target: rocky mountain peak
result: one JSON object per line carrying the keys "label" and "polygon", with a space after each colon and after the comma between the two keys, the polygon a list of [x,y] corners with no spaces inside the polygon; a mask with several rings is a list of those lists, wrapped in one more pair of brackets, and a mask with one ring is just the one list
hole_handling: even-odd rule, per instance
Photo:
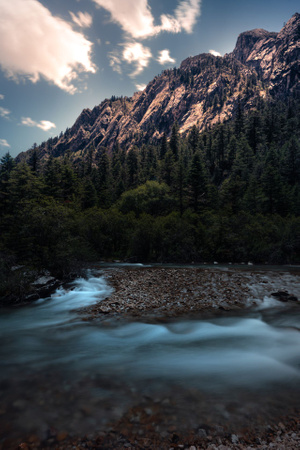
{"label": "rocky mountain peak", "polygon": [[279,93],[283,95],[299,86],[300,60],[300,14],[296,13],[292,17],[284,26],[279,33],[270,33],[264,30],[257,29],[243,33],[238,37],[236,47],[231,55],[245,65],[255,70],[263,81],[269,83],[269,93]]}
{"label": "rocky mountain peak", "polygon": [[269,32],[263,29],[256,29],[244,32],[239,35],[237,41],[234,51],[232,53],[233,57],[240,61],[243,65],[247,60],[257,42],[263,40],[276,38],[277,34],[273,32]]}

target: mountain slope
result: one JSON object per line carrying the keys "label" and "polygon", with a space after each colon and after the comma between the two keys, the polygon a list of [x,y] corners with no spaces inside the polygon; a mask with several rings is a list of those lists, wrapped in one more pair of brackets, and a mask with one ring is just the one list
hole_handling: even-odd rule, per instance
{"label": "mountain slope", "polygon": [[[194,126],[201,130],[234,117],[240,106],[245,110],[252,109],[261,98],[266,99],[278,96],[286,96],[299,88],[300,58],[300,16],[297,12],[278,34],[259,29],[242,33],[238,38],[236,46],[233,52],[222,57],[206,54],[190,57],[183,61],[178,69],[166,70],[152,80],[143,91],[134,94],[132,98],[116,98],[106,99],[92,110],[84,109],[73,126],[58,138],[52,139],[38,147],[39,158],[58,157],[68,151],[73,160],[82,160],[91,151],[96,155],[104,147],[112,148],[118,142],[124,151],[135,145],[146,143],[157,143],[165,134],[170,135],[172,126],[177,120],[180,132],[184,134]],[[29,159],[31,152],[20,154],[18,159]]]}

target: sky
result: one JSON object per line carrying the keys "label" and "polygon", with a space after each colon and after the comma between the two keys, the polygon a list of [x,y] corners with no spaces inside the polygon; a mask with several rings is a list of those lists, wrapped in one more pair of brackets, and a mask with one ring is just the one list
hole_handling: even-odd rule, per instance
{"label": "sky", "polygon": [[136,92],[143,89],[154,77],[166,69],[176,67],[187,57],[210,52],[217,55],[223,55],[232,51],[239,33],[255,28],[263,28],[269,31],[279,31],[295,12],[300,12],[299,0],[78,0],[0,0],[0,158],[8,152],[14,157],[33,146],[58,135],[73,124],[84,108],[92,108],[111,96],[131,96]]}

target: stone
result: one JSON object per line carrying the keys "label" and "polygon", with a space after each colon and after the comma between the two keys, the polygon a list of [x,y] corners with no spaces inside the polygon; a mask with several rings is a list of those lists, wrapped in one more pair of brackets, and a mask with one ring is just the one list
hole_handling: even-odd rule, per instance
{"label": "stone", "polygon": [[63,441],[68,437],[68,433],[64,431],[59,432],[56,436],[56,440],[59,442]]}
{"label": "stone", "polygon": [[198,437],[202,438],[206,438],[207,434],[205,430],[201,428],[199,430],[198,428],[197,435]]}
{"label": "stone", "polygon": [[239,440],[238,436],[233,434],[231,436],[231,442],[234,444],[238,444]]}

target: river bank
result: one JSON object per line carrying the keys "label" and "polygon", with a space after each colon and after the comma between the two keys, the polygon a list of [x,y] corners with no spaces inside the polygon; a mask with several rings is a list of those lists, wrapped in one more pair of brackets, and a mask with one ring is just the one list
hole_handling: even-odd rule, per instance
{"label": "river bank", "polygon": [[[82,279],[56,292],[52,298],[24,308],[7,329],[7,334],[1,342],[8,347],[2,358],[8,368],[8,375],[0,379],[0,449],[128,449],[208,449],[212,450],[241,449],[300,449],[299,342],[299,298],[300,283],[299,272],[284,271],[249,267],[242,269],[226,267],[98,267],[97,277]],[[288,292],[290,299],[282,303],[271,293]],[[67,314],[75,305],[78,313]],[[12,332],[17,325],[21,330]]]}

